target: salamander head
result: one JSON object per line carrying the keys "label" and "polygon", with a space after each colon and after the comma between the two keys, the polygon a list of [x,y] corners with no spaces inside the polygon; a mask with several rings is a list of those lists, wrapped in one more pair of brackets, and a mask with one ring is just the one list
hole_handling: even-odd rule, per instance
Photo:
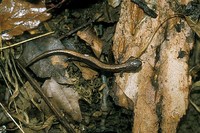
{"label": "salamander head", "polygon": [[130,58],[130,59],[126,61],[127,66],[127,70],[132,71],[136,71],[141,69],[142,65],[142,61],[140,59],[136,59]]}

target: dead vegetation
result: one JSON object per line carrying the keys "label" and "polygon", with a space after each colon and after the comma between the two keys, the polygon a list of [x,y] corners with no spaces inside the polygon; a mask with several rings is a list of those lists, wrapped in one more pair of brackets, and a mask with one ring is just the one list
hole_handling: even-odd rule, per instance
{"label": "dead vegetation", "polygon": [[[61,1],[53,0],[33,2],[21,0],[2,0],[0,7],[1,54],[0,71],[1,75],[0,124],[0,130],[2,133],[10,131],[13,132],[67,132],[71,133],[76,132],[119,132],[132,132],[153,133],[161,131],[164,132],[191,132],[200,131],[197,121],[199,117],[199,64],[199,27],[200,3],[198,0],[194,1],[146,1],[128,0],[88,1],[82,2],[74,0],[69,1],[65,0]],[[142,62],[142,67],[136,63],[139,67],[137,70],[126,72],[126,68],[119,73],[113,73],[100,68],[105,66],[103,65],[97,69],[93,66],[100,60],[106,64],[122,64],[135,58]],[[62,53],[53,53],[38,60],[29,66],[27,64],[45,52],[57,50],[55,49],[68,49],[68,56]],[[186,115],[188,104],[191,118],[194,122],[191,124],[184,124],[188,122],[181,121],[182,118],[187,120],[188,114]],[[89,58],[85,59],[75,56],[71,56],[70,51],[75,51]],[[91,64],[90,57],[93,59]],[[193,114],[197,116],[193,118]]]}

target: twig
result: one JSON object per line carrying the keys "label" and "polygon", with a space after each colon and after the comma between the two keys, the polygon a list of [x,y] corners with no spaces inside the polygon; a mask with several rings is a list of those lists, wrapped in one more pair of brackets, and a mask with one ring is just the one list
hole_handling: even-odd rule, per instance
{"label": "twig", "polygon": [[190,102],[196,110],[200,113],[200,109],[190,98],[189,100]]}
{"label": "twig", "polygon": [[43,37],[54,33],[54,31],[50,32],[34,37],[33,37],[23,41],[10,45],[11,46],[0,47],[0,50],[8,49],[9,48],[17,46],[30,41]]}
{"label": "twig", "polygon": [[69,133],[75,133],[75,132],[71,126],[70,127],[69,122],[65,117],[67,116],[64,116],[64,115],[60,110],[56,109],[54,105],[50,102],[47,96],[43,93],[41,88],[40,87],[39,83],[33,79],[23,66],[17,59],[16,62],[17,65],[29,81],[30,83],[33,87],[41,96],[49,107],[55,114],[60,122],[65,128]]}
{"label": "twig", "polygon": [[6,114],[7,116],[8,114],[8,116],[16,125],[20,130],[22,133],[25,133],[21,127],[19,125],[10,114],[6,109],[0,101],[0,105]]}

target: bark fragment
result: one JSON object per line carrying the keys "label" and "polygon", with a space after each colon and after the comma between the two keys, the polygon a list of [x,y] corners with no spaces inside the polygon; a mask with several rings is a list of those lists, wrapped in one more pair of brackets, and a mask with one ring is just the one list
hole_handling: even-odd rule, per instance
{"label": "bark fragment", "polygon": [[[162,132],[176,132],[177,125],[180,119],[185,113],[188,103],[188,96],[190,81],[190,77],[188,74],[188,61],[191,42],[187,42],[191,32],[188,24],[179,18],[174,18],[167,21],[157,30],[161,23],[174,14],[170,7],[168,2],[164,0],[154,3],[150,0],[148,2],[150,7],[156,7],[156,13],[158,13],[158,17],[154,19],[147,16],[134,4],[129,0],[124,0],[121,4],[121,12],[119,21],[117,25],[114,40],[113,50],[115,58],[118,62],[123,62],[132,56],[136,57],[140,56],[143,62],[142,70],[137,73],[125,73],[122,75],[116,73],[115,88],[113,88],[118,100],[118,104],[127,108],[134,108],[134,119],[133,132],[152,133],[158,132],[159,127],[161,124]],[[180,32],[175,28],[179,23],[182,27]],[[148,46],[144,53],[142,51],[148,43]],[[159,111],[161,111],[162,119],[160,124],[160,116]],[[155,36],[152,35],[156,32]],[[152,41],[149,40],[153,37]]]}
{"label": "bark fragment", "polygon": [[[161,90],[163,98],[162,103],[162,125],[161,125],[163,133],[168,132],[174,133],[176,132],[176,128],[180,119],[186,112],[186,110],[188,106],[188,100],[189,86],[191,82],[190,76],[188,74],[188,61],[189,57],[190,47],[189,43],[187,41],[191,33],[188,31],[190,31],[189,27],[185,21],[184,23],[184,27],[180,33],[177,33],[174,27],[172,29],[168,29],[168,40],[164,41],[161,47],[160,60],[160,73],[158,78],[159,84],[159,89]],[[181,56],[181,52],[185,52],[185,55]],[[171,20],[170,24],[174,23]]]}

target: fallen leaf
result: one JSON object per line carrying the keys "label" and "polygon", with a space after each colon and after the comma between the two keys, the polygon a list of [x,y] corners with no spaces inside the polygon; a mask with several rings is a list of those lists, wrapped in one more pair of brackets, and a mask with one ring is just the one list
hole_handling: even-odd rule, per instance
{"label": "fallen leaf", "polygon": [[[188,24],[196,34],[200,37],[200,23],[199,19],[200,15],[200,3],[197,1],[189,1],[186,6],[183,6],[183,10],[184,9],[182,14],[184,15],[186,20]],[[180,2],[179,5],[181,5]]]}
{"label": "fallen leaf", "polygon": [[80,122],[82,119],[82,117],[78,101],[80,97],[79,96],[77,92],[72,88],[63,86],[59,84],[52,78],[50,79],[45,81],[43,85],[42,84],[42,89],[44,93],[48,96],[53,105],[61,110],[63,110],[63,113],[67,113],[69,115],[75,120]]}
{"label": "fallen leaf", "polygon": [[108,0],[108,4],[114,8],[115,8],[120,5],[121,1],[122,0]]}
{"label": "fallen leaf", "polygon": [[83,78],[86,80],[90,80],[96,78],[98,76],[98,72],[90,68],[86,65],[84,63],[78,62],[74,62],[75,65],[79,68],[82,73]]}
{"label": "fallen leaf", "polygon": [[196,22],[192,21],[190,17],[185,16],[185,18],[188,24],[196,34],[200,37],[200,21],[199,20]]}
{"label": "fallen leaf", "polygon": [[87,42],[87,46],[88,44],[92,49],[94,53],[96,56],[97,57],[99,58],[101,54],[103,45],[103,41],[93,32],[95,31],[91,31],[93,30],[89,28],[87,29],[82,31],[78,31],[77,34],[80,38],[86,42]]}
{"label": "fallen leaf", "polygon": [[[102,52],[103,42],[94,32],[91,28],[88,28],[82,31],[78,31],[77,34],[80,38],[86,42],[87,42],[87,46],[88,44],[92,49],[94,53],[96,56],[96,57],[100,58],[101,52]],[[84,63],[79,63],[77,62],[75,63],[78,68],[79,68],[82,73],[83,78],[87,80],[89,80],[95,78],[98,74],[97,72],[87,67],[87,65],[82,64]]]}
{"label": "fallen leaf", "polygon": [[32,4],[24,0],[3,0],[1,4],[0,5],[0,20],[1,38],[4,40],[8,40],[12,38],[13,36],[20,35],[25,31],[35,28],[43,21],[44,21],[50,18],[51,16],[50,14],[45,12],[46,10],[46,8],[44,2],[42,1],[36,4]]}
{"label": "fallen leaf", "polygon": [[[42,59],[37,61],[33,64],[30,67],[30,68],[37,76],[42,78],[53,77],[57,82],[65,84],[72,84],[74,83],[73,79],[71,79],[65,76],[65,70],[68,65],[65,60],[66,60],[67,56],[63,55],[59,55],[53,54],[55,55],[48,56]],[[44,52],[51,50],[59,49],[63,49],[65,48],[59,39],[57,39],[53,37],[45,37],[29,42],[27,42],[26,45],[23,45],[24,49],[19,59],[21,63],[25,66],[34,58]]]}

